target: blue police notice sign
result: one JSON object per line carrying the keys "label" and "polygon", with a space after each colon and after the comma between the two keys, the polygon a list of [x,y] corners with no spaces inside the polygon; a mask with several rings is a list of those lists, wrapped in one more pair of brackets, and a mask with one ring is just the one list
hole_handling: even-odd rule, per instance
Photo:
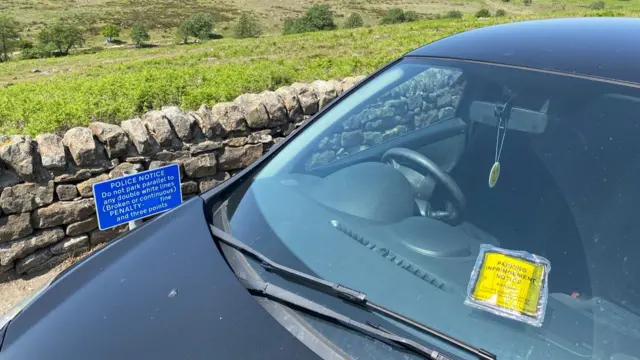
{"label": "blue police notice sign", "polygon": [[99,227],[101,231],[125,223],[143,218],[169,210],[181,204],[182,200],[179,165],[175,164],[167,166],[93,184],[93,190]]}

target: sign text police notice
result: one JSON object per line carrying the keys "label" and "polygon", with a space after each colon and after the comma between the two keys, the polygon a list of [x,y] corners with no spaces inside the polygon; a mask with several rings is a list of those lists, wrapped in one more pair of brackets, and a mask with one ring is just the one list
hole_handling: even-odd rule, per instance
{"label": "sign text police notice", "polygon": [[153,215],[173,208],[181,204],[182,200],[179,166],[176,164],[163,167],[94,184],[93,190],[99,226],[101,231],[118,225]]}

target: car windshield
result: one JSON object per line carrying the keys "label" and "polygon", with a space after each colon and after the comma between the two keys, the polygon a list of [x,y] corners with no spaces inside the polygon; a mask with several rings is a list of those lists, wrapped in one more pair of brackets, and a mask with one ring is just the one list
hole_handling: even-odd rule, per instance
{"label": "car windshield", "polygon": [[[319,114],[279,150],[262,168],[230,197],[228,214],[231,234],[285,265],[367,292],[371,300],[491,352],[503,359],[633,359],[640,354],[640,261],[640,222],[637,217],[640,209],[640,90],[637,85],[575,75],[475,62],[409,57],[393,64],[361,84]],[[482,244],[530,253],[549,259],[548,300],[541,328],[464,305],[470,278]]]}

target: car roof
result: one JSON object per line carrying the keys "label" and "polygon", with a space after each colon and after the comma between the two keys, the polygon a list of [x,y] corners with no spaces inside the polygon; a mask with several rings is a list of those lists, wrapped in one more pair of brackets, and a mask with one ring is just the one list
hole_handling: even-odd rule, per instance
{"label": "car roof", "polygon": [[423,56],[452,58],[497,63],[606,78],[628,82],[640,83],[640,19],[626,18],[594,18],[567,18],[518,22],[486,27],[465,32],[442,39],[410,52],[406,56]]}

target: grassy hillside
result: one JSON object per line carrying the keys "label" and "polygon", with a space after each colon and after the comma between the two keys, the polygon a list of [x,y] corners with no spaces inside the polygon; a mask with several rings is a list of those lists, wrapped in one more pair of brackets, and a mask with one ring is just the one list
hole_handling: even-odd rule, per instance
{"label": "grassy hillside", "polygon": [[[11,15],[25,25],[25,36],[33,36],[44,26],[60,19],[70,20],[83,26],[89,32],[88,46],[99,45],[103,39],[99,35],[100,28],[106,24],[118,24],[127,30],[135,22],[143,22],[151,31],[152,39],[160,44],[173,41],[174,28],[183,20],[196,13],[204,13],[212,15],[216,21],[216,32],[227,36],[235,20],[244,11],[250,10],[256,14],[267,33],[280,32],[284,18],[300,16],[312,3],[329,4],[336,14],[336,20],[340,25],[348,14],[356,12],[362,15],[367,25],[375,25],[389,7],[397,7],[415,11],[424,16],[441,14],[454,9],[470,14],[482,8],[486,8],[494,12],[499,9],[504,9],[511,14],[526,15],[552,11],[578,11],[586,9],[594,0],[533,0],[529,6],[525,6],[523,0],[436,0],[429,1],[419,0],[318,0],[311,2],[292,0],[97,0],[1,0],[0,5],[0,12]],[[606,9],[619,10],[640,7],[640,0],[605,0]],[[123,38],[128,39],[126,31]]]}
{"label": "grassy hillside", "polygon": [[[286,36],[272,35],[257,39],[236,40],[225,39],[184,46],[170,45],[147,49],[115,48],[92,54],[37,60],[12,61],[0,65],[0,134],[15,133],[35,134],[44,132],[61,131],[73,126],[88,124],[92,116],[102,121],[115,122],[135,116],[149,109],[174,104],[191,110],[201,105],[231,100],[242,93],[273,89],[292,82],[334,78],[358,74],[366,74],[390,60],[409,50],[447,35],[474,28],[504,22],[545,17],[590,15],[638,15],[639,1],[616,1],[627,7],[616,11],[607,10],[598,12],[585,9],[575,11],[551,12],[536,14],[521,14],[500,18],[476,19],[468,15],[461,19],[444,19],[349,30],[342,30]],[[101,0],[83,0],[87,2],[101,2]]]}

